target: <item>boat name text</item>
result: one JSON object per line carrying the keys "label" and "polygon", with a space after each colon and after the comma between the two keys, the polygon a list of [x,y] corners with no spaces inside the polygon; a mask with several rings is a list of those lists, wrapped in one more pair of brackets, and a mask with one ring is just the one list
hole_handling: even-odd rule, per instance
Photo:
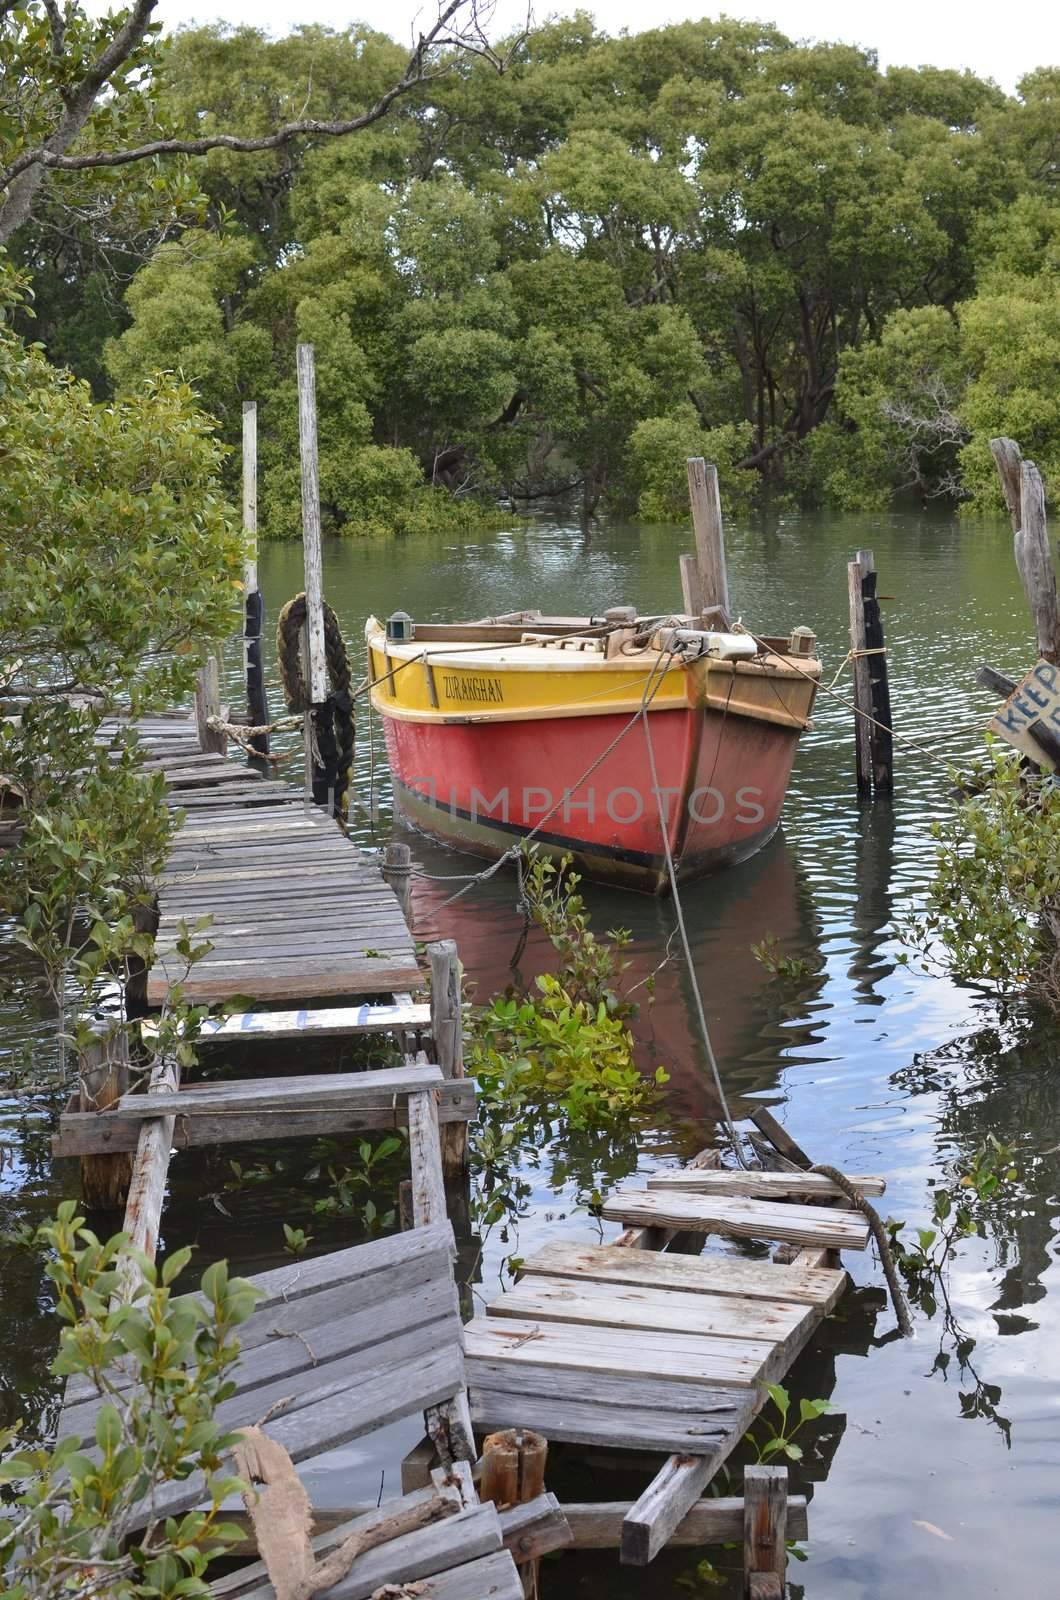
{"label": "boat name text", "polygon": [[442,674],[443,691],[448,699],[465,703],[488,704],[504,703],[504,696],[501,681],[494,677],[448,674]]}

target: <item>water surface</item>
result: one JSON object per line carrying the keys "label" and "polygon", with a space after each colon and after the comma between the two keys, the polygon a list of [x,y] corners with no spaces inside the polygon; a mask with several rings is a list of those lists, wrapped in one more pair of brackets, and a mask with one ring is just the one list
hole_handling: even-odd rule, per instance
{"label": "water surface", "polygon": [[[896,964],[895,922],[914,919],[934,855],[929,825],[947,812],[948,762],[975,749],[992,700],[974,685],[980,662],[1017,676],[1033,654],[1007,526],[902,512],[872,517],[781,516],[729,529],[730,588],[735,609],[756,632],[785,633],[800,622],[816,629],[829,683],[846,654],[846,562],[859,547],[873,547],[881,579],[897,742],[895,801],[867,803],[855,795],[850,711],[826,693],[799,751],[781,833],[754,861],[688,888],[684,900],[715,1048],[735,1111],[764,1098],[816,1158],[889,1178],[885,1213],[923,1223],[941,1162],[972,1151],[989,1131],[1017,1145],[1031,1181],[1025,1204],[963,1250],[952,1280],[953,1311],[965,1338],[921,1317],[915,1342],[891,1339],[894,1316],[871,1289],[851,1297],[801,1360],[792,1381],[801,1394],[830,1397],[837,1410],[812,1436],[798,1487],[811,1496],[808,1562],[791,1570],[792,1590],[817,1600],[861,1600],[928,1589],[939,1600],[1056,1589],[1054,1535],[1060,1450],[1055,1334],[1060,1294],[1054,1273],[1060,1127],[1057,1033],[1020,1015],[1005,1017],[974,991]],[[365,616],[400,610],[443,621],[524,607],[578,614],[626,602],[652,613],[676,604],[680,530],[611,526],[586,537],[566,524],[538,522],[467,540],[329,544],[325,553],[325,590],[359,656]],[[667,1115],[636,1151],[566,1145],[541,1151],[529,1173],[533,1212],[516,1239],[491,1238],[481,1263],[465,1248],[465,1268],[483,1297],[497,1292],[500,1258],[558,1231],[594,1238],[596,1225],[573,1207],[580,1182],[607,1182],[693,1152],[710,1138],[716,1105],[690,1015],[687,975],[664,955],[673,924],[668,903],[590,887],[595,926],[630,928],[633,983],[658,968],[656,998],[637,1023],[645,1063],[670,1070]],[[310,1154],[274,1146],[178,1157],[164,1223],[166,1247],[196,1241],[204,1261],[224,1252],[244,1271],[274,1263]],[[502,874],[443,906],[474,862],[412,835],[416,937],[454,936],[479,997],[505,986],[520,927],[512,879]],[[3,1271],[4,1415],[50,1416],[55,1387],[42,1371],[55,1339],[39,1277],[27,1265],[10,1261]],[[74,1186],[75,1174],[47,1157],[47,1101],[22,1098],[0,1101],[1,1136],[19,1147],[0,1181],[5,1218],[41,1215]],[[718,1594],[696,1575],[697,1554],[672,1551],[645,1574],[623,1570],[612,1556],[570,1557],[544,1577],[544,1592],[597,1596]],[[335,1504],[396,1487],[395,1464],[419,1431],[411,1424],[334,1454],[334,1473],[315,1475],[312,1493]],[[359,725],[354,834],[375,849],[393,835],[381,738],[375,734],[374,776],[364,714]],[[31,985],[22,983],[0,1020],[5,1050],[49,1050],[49,1027]],[[302,585],[297,547],[265,546],[260,569],[270,617]],[[635,1496],[645,1477],[604,1472],[598,1462],[565,1470],[564,1491],[579,1498]],[[809,969],[795,984],[771,979],[749,948],[770,935]],[[316,1249],[350,1242],[357,1226],[314,1224]],[[521,963],[524,977],[546,965],[549,954],[533,939]],[[397,1170],[384,1172],[375,1194],[381,1209],[393,1204]],[[883,1281],[872,1258],[850,1263],[866,1286]],[[849,695],[849,669],[835,683],[836,695]],[[228,664],[236,704],[238,651]]]}

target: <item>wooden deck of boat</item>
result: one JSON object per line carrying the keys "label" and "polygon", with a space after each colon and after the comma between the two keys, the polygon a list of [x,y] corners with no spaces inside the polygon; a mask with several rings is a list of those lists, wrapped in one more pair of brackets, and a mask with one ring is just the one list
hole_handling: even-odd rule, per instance
{"label": "wooden deck of boat", "polygon": [[[834,1308],[848,1283],[836,1252],[866,1247],[870,1233],[864,1216],[818,1175],[796,1171],[742,1173],[704,1167],[659,1175],[646,1189],[620,1191],[603,1203],[603,1218],[627,1225],[617,1244],[551,1242],[522,1264],[516,1287],[494,1299],[465,1329],[472,1416],[478,1432],[520,1425],[556,1441],[666,1454],[669,1459],[623,1521],[622,1558],[636,1565],[651,1561],[741,1439],[766,1398],[765,1384],[781,1382],[821,1321]],[[779,1242],[794,1259],[787,1261],[755,1259],[735,1254],[686,1255],[664,1249],[679,1234]],[[881,1193],[881,1178],[854,1178],[864,1194]]]}
{"label": "wooden deck of boat", "polygon": [[[200,750],[196,719],[189,713],[144,718],[137,725],[149,769],[163,772],[170,805],[186,812],[159,885],[158,957],[146,983],[148,1004],[162,1006],[173,983],[180,981],[185,999],[193,1003],[218,1001],[240,994],[260,1003],[389,993],[419,986],[422,976],[400,904],[378,870],[320,808],[309,806],[288,782],[265,779],[242,763]],[[188,971],[176,948],[182,923],[190,929],[206,915],[213,920],[192,942],[210,941],[214,948]]]}

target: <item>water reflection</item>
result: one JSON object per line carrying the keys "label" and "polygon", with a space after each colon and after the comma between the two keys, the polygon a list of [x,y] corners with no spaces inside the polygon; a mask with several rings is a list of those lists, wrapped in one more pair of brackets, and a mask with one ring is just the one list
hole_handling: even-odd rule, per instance
{"label": "water reflection", "polygon": [[[893,1340],[893,1317],[874,1289],[850,1295],[793,1372],[793,1391],[836,1403],[806,1459],[801,1486],[813,1494],[808,1565],[792,1570],[792,1591],[816,1600],[863,1600],[930,1587],[937,1600],[1008,1591],[1014,1578],[1047,1594],[1055,1587],[1055,1488],[1060,1461],[1056,1382],[1056,1219],[1060,1189],[1060,1041],[1055,1030],[1018,1015],[998,1021],[975,993],[897,965],[894,923],[915,915],[933,858],[929,826],[947,807],[946,755],[970,751],[991,701],[973,682],[981,660],[1015,676],[1029,663],[1029,630],[1005,524],[952,523],[942,513],[898,513],[858,518],[783,515],[728,530],[733,603],[751,625],[768,633],[805,623],[818,632],[829,677],[847,654],[846,561],[856,548],[874,547],[884,595],[896,729],[915,743],[898,743],[894,804],[865,805],[856,798],[848,710],[824,695],[798,756],[781,834],[751,863],[691,888],[685,905],[717,1055],[736,1109],[755,1096],[774,1104],[812,1154],[889,1178],[885,1209],[911,1226],[927,1223],[939,1160],[969,1156],[989,1133],[1017,1146],[1025,1184],[1019,1202],[963,1246],[949,1286],[957,1322],[975,1348],[936,1364],[943,1321],[913,1342]],[[441,546],[427,541],[331,544],[325,552],[326,590],[357,653],[368,612],[452,619],[533,605],[564,612],[626,602],[652,612],[674,604],[681,529],[598,528],[588,546],[576,530],[542,523]],[[595,927],[629,926],[633,983],[656,973],[655,996],[635,1023],[645,1064],[664,1063],[673,1075],[665,1117],[634,1150],[545,1141],[527,1174],[531,1212],[515,1240],[490,1240],[483,1258],[467,1236],[461,1267],[486,1296],[495,1292],[502,1253],[526,1253],[558,1230],[595,1238],[593,1219],[574,1209],[579,1188],[689,1153],[710,1137],[717,1109],[689,1012],[687,974],[666,954],[673,919],[665,903],[588,888]],[[178,1156],[165,1221],[166,1245],[198,1243],[200,1263],[224,1253],[244,1272],[275,1263],[313,1152],[275,1144]],[[479,865],[413,836],[417,937],[454,936],[480,998],[505,986],[521,926],[513,880],[500,877],[443,907],[459,884],[440,880]],[[43,1371],[56,1337],[39,1268],[4,1253],[2,1406],[48,1422],[57,1388]],[[41,1215],[74,1186],[73,1168],[49,1161],[47,1102],[0,1097],[0,1135],[26,1147],[0,1178],[4,1225]],[[606,1556],[568,1557],[543,1592],[612,1597],[720,1593],[696,1577],[697,1552],[671,1551],[645,1576]],[[354,832],[365,848],[381,848],[393,830],[380,754],[375,765],[376,816],[371,815],[369,742],[363,720],[358,730]],[[265,545],[260,566],[270,617],[302,586],[299,549]],[[40,1049],[47,1030],[26,988],[0,1013],[0,1050]],[[596,1461],[578,1469],[573,1498],[628,1497],[643,1488],[644,1472],[606,1477]],[[353,1450],[338,1463],[374,1494],[381,1463],[391,1484],[407,1439],[396,1435],[371,1462]],[[767,937],[804,966],[790,981],[771,976],[750,951]],[[356,1217],[313,1221],[314,1251],[354,1241]],[[966,1425],[984,1400],[1012,1424],[1010,1451],[998,1426]],[[549,951],[533,936],[520,963],[524,978],[543,969]],[[269,1175],[232,1188],[231,1160]],[[231,702],[239,705],[239,651],[228,659]],[[857,1279],[878,1279],[870,1258],[849,1263]],[[389,1178],[376,1196],[381,1209],[395,1203]]]}

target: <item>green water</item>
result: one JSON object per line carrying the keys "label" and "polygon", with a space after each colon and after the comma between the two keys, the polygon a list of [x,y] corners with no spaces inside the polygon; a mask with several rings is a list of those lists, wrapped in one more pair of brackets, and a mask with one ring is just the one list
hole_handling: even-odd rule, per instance
{"label": "green water", "polygon": [[[989,1131],[1019,1146],[1024,1166],[1037,1154],[1030,1199],[989,1238],[966,1245],[952,1276],[953,1313],[975,1348],[957,1347],[943,1320],[918,1320],[915,1342],[892,1339],[893,1317],[873,1286],[851,1296],[801,1359],[792,1381],[801,1394],[830,1397],[836,1409],[812,1440],[798,1486],[811,1496],[808,1562],[791,1570],[792,1592],[819,1600],[873,1600],[907,1590],[943,1600],[1056,1589],[1054,1535],[1060,1416],[1054,1339],[1060,1284],[1054,1275],[1060,1123],[1057,1033],[997,1010],[973,991],[896,966],[895,920],[913,917],[933,860],[929,824],[947,809],[945,756],[971,752],[990,700],[973,682],[982,661],[1014,676],[1030,662],[1030,633],[1005,526],[899,512],[863,519],[792,516],[729,530],[730,585],[735,608],[757,632],[784,633],[800,622],[816,629],[829,681],[846,653],[846,559],[863,545],[875,549],[885,610],[897,744],[894,804],[857,800],[849,712],[825,695],[797,758],[781,834],[752,862],[687,890],[685,904],[716,1049],[732,1099],[765,1098],[816,1158],[889,1177],[885,1213],[924,1223],[939,1161],[974,1149]],[[398,609],[440,620],[534,606],[570,614],[628,602],[650,613],[675,604],[678,530],[610,527],[585,538],[572,527],[540,522],[460,543],[333,544],[325,550],[326,593],[358,651],[365,617]],[[227,1154],[179,1156],[164,1225],[166,1247],[196,1241],[204,1260],[224,1252],[244,1271],[275,1261],[305,1152],[274,1147],[234,1152],[245,1168],[261,1157],[286,1169],[233,1192]],[[412,835],[416,936],[454,936],[479,996],[503,986],[519,928],[512,880],[499,876],[443,910],[448,875],[476,865]],[[701,1146],[716,1112],[680,969],[671,963],[658,972],[656,1001],[638,1023],[645,1064],[669,1067],[668,1117],[639,1152],[642,1171]],[[636,1159],[627,1149],[600,1151],[576,1142],[539,1152],[529,1172],[533,1213],[515,1240],[489,1242],[476,1292],[496,1293],[499,1256],[509,1249],[525,1255],[547,1235],[595,1236],[592,1222],[571,1210],[577,1181],[625,1178]],[[7,1262],[0,1322],[0,1421],[21,1413],[46,1425],[54,1410],[54,1385],[43,1373],[55,1339],[40,1281],[24,1263]],[[47,1101],[0,1099],[0,1137],[18,1145],[0,1178],[4,1221],[43,1213],[74,1186],[75,1174],[47,1157]],[[543,1594],[664,1597],[733,1592],[696,1586],[694,1552],[671,1552],[643,1574],[621,1569],[613,1556],[569,1556],[543,1573]],[[342,1503],[396,1488],[396,1463],[419,1431],[410,1423],[338,1451],[310,1487],[320,1502]],[[622,923],[633,931],[631,982],[660,964],[673,923],[667,903],[590,888],[598,928]],[[392,836],[384,763],[377,736],[374,826],[367,729],[359,728],[355,834],[373,849]],[[1,1045],[47,1052],[49,1033],[32,986],[24,981],[6,1003]],[[630,1498],[646,1478],[609,1472],[598,1462],[566,1469],[563,1491],[575,1498]],[[302,585],[298,548],[264,547],[260,572],[270,616]],[[748,948],[771,933],[811,970],[794,988],[769,979]],[[323,1226],[313,1248],[350,1242],[350,1228]],[[870,1258],[850,1265],[865,1286],[882,1281]],[[521,964],[525,977],[547,959],[533,940]],[[237,704],[238,651],[227,664]],[[378,1189],[380,1207],[394,1204],[389,1180]]]}

